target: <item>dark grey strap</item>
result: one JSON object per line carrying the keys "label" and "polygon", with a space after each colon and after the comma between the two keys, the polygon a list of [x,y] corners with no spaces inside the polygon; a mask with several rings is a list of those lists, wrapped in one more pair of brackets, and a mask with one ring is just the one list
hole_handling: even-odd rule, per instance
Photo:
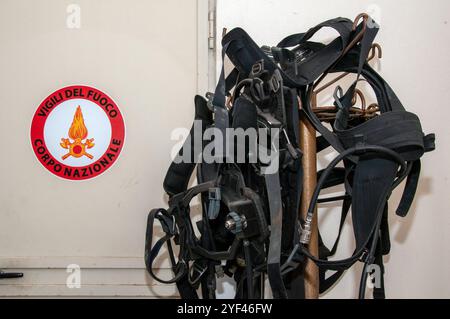
{"label": "dark grey strap", "polygon": [[281,248],[282,228],[282,213],[281,190],[279,176],[278,172],[271,174],[266,174],[265,177],[266,188],[268,197],[271,223],[270,230],[271,230],[267,264],[268,279],[275,299],[287,299],[287,292],[282,279],[280,267]]}
{"label": "dark grey strap", "polygon": [[226,82],[224,66],[224,61],[225,57],[229,44],[230,43],[223,44],[222,55],[222,66],[220,76],[217,84],[212,103],[213,106],[215,126],[222,134],[222,139],[217,139],[214,145],[215,147],[215,156],[217,161],[221,162],[223,158],[227,158],[226,149],[227,151],[226,144],[226,129],[230,127],[229,118],[229,114],[228,110],[225,105],[226,101]]}

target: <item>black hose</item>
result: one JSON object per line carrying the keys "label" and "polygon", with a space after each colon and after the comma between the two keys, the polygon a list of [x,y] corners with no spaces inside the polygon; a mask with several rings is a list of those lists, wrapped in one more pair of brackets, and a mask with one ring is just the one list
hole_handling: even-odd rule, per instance
{"label": "black hose", "polygon": [[[322,173],[312,196],[309,208],[307,214],[307,220],[313,221],[312,220],[320,192],[329,175],[337,164],[345,158],[353,154],[361,152],[370,152],[381,153],[387,155],[393,159],[399,164],[401,168],[398,174],[399,175],[398,180],[403,180],[408,173],[408,166],[401,156],[396,152],[383,146],[371,145],[362,145],[356,147],[350,148],[339,154],[327,167]],[[342,268],[355,263],[363,253],[369,243],[373,233],[379,228],[378,223],[375,223],[372,228],[367,239],[358,251],[357,251],[350,257],[346,259],[335,261],[322,260],[311,255],[305,246],[301,244],[301,251],[305,255],[319,266],[325,266],[337,268]],[[383,209],[381,209],[377,216],[377,221],[381,220]],[[392,186],[398,186],[397,182]]]}
{"label": "black hose", "polygon": [[[327,167],[322,173],[312,196],[310,204],[307,213],[306,222],[311,222],[314,216],[314,211],[318,201],[319,194],[329,175],[338,163],[347,157],[353,154],[363,152],[372,152],[385,154],[390,157],[400,165],[400,169],[397,180],[393,184],[391,191],[400,184],[400,183],[409,173],[411,169],[410,163],[406,163],[398,153],[390,149],[381,146],[373,145],[361,145],[346,150],[338,155]],[[359,290],[359,299],[365,299],[365,290],[367,278],[367,267],[372,262],[375,252],[379,236],[378,231],[380,228],[385,203],[378,208],[377,218],[364,245],[349,258],[343,260],[335,261],[322,260],[311,255],[305,246],[301,245],[301,249],[304,254],[318,265],[325,265],[337,267],[345,267],[356,262],[365,250],[372,238],[372,243],[364,264]],[[390,195],[387,191],[386,198]]]}
{"label": "black hose", "polygon": [[328,177],[328,176],[337,164],[347,157],[356,153],[363,152],[370,152],[381,153],[387,155],[396,161],[401,167],[399,175],[403,176],[407,171],[407,165],[401,156],[396,152],[388,148],[376,145],[362,145],[360,146],[352,147],[339,154],[327,167],[322,173],[312,196],[306,219],[312,220],[317,202],[320,192]]}

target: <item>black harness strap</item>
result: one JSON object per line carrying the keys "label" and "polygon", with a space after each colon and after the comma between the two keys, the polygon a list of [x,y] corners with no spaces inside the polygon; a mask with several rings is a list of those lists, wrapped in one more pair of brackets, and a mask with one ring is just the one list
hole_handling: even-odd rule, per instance
{"label": "black harness strap", "polygon": [[[343,18],[336,18],[324,22],[312,28],[305,33],[294,34],[282,40],[276,47],[283,48],[297,46],[294,51],[299,51],[304,54],[302,50],[308,40],[314,36],[318,31],[325,27],[330,27],[338,32],[339,37],[333,40],[330,44],[321,46],[319,50],[310,54],[306,57],[299,56],[300,62],[296,57],[291,61],[277,61],[285,66],[284,74],[299,86],[308,85],[318,78],[322,73],[333,65],[337,59],[341,56],[342,52],[349,42],[351,37],[353,24],[349,19]],[[311,46],[306,46],[307,51]]]}
{"label": "black harness strap", "polygon": [[265,174],[265,178],[268,200],[269,201],[270,219],[271,220],[269,246],[267,260],[267,269],[269,282],[271,286],[274,298],[279,299],[287,299],[287,294],[281,274],[280,265],[282,231],[282,215],[283,213],[282,208],[280,186],[279,176],[277,172],[273,174]]}
{"label": "black harness strap", "polygon": [[[166,210],[162,209],[154,209],[148,214],[145,248],[145,260],[146,268],[150,275],[157,281],[168,284],[176,283],[180,296],[185,299],[198,299],[198,296],[194,288],[188,283],[188,266],[183,259],[179,259],[178,263],[176,262],[171,242],[171,240],[177,233],[175,222]],[[168,280],[162,279],[156,276],[153,271],[153,264],[158,254],[164,243],[166,243],[170,259],[172,265],[172,269],[175,274],[173,278]],[[158,240],[154,246],[152,246],[154,221],[156,217],[159,220],[165,233],[165,236]]]}
{"label": "black harness strap", "polygon": [[[163,185],[166,193],[170,196],[184,192],[187,189],[189,181],[200,157],[202,150],[202,145],[196,145],[194,135],[200,133],[201,137],[208,126],[212,125],[212,112],[208,109],[206,100],[200,96],[195,96],[195,120],[201,122],[201,132],[195,132],[195,125],[192,126],[190,133],[179,153],[176,159],[171,164],[166,174]],[[182,160],[185,151],[190,149],[190,161],[186,162]]]}
{"label": "black harness strap", "polygon": [[[203,298],[215,298],[216,281],[214,276],[221,273],[221,262],[226,260],[225,272],[237,281],[236,298],[259,298],[263,290],[257,282],[267,273],[274,298],[304,298],[302,267],[308,257],[319,266],[321,294],[335,284],[346,270],[359,260],[364,263],[359,295],[364,297],[369,265],[378,265],[382,271],[380,285],[374,289],[374,298],[384,298],[383,261],[382,256],[390,252],[387,202],[394,188],[406,179],[406,185],[396,214],[404,217],[411,206],[418,184],[421,166],[420,159],[424,153],[434,149],[434,134],[424,136],[418,117],[406,111],[392,89],[366,62],[370,50],[379,28],[374,21],[362,23],[355,27],[352,21],[344,18],[336,18],[324,22],[303,33],[288,36],[275,47],[259,47],[243,29],[234,29],[223,37],[222,69],[214,95],[207,93],[208,103],[198,95],[195,99],[195,119],[201,122],[201,133],[195,124],[176,159],[170,166],[164,182],[164,188],[170,197],[168,210],[158,209],[150,211],[147,223],[145,261],[148,272],[157,280],[166,283],[176,283],[182,298],[198,298],[196,290],[201,283]],[[249,162],[250,148],[246,140],[238,146],[225,139],[214,141],[216,163],[201,163],[201,153],[206,144],[195,145],[194,134],[203,134],[208,126],[219,130],[227,138],[226,129],[277,128],[282,132],[277,138],[281,147],[271,151],[271,157],[280,167],[276,172],[268,173],[261,157],[257,163]],[[324,170],[318,173],[319,178],[305,220],[299,221],[298,210],[302,185],[301,152],[298,148],[299,94],[302,102],[302,111],[321,135],[317,140],[318,151],[331,146],[340,153]],[[309,253],[308,249],[315,204],[342,200],[342,209],[337,238],[330,251],[324,244],[320,235],[320,254],[318,259]],[[345,93],[339,86],[335,92],[336,121],[331,122],[333,131],[324,126],[312,109],[311,98],[315,88],[327,74],[336,72],[347,72],[355,74],[356,78]],[[369,120],[350,116],[357,84],[365,79],[375,93],[380,114]],[[336,253],[341,234],[351,206],[356,244],[355,252],[344,260],[328,260]],[[166,243],[175,277],[167,280],[156,277],[152,269],[156,258]],[[202,195],[203,219],[196,224],[201,234],[200,240],[195,234],[190,215],[190,202],[196,195]],[[328,44],[309,41],[317,32],[326,27],[334,29],[339,34]],[[344,184],[345,195],[318,199],[321,189]],[[154,218],[159,220],[166,235],[152,244]],[[231,146],[244,148],[245,158],[231,158],[229,152]],[[189,180],[197,163],[198,185],[187,190]],[[233,71],[225,77],[224,60],[226,54],[234,65]],[[180,247],[178,258],[173,254],[172,239]],[[190,155],[192,160],[184,163],[180,160],[183,155]],[[326,279],[327,270],[336,271]],[[343,160],[344,168],[335,167]],[[260,144],[264,137],[257,135]],[[232,103],[226,105],[227,96]],[[229,93],[234,86],[233,96]]]}
{"label": "black harness strap", "polygon": [[372,229],[378,214],[378,208],[386,199],[386,189],[391,189],[394,180],[397,174],[398,164],[390,160],[381,158],[361,158],[355,169],[352,191],[352,217],[356,242],[357,249],[362,248]]}

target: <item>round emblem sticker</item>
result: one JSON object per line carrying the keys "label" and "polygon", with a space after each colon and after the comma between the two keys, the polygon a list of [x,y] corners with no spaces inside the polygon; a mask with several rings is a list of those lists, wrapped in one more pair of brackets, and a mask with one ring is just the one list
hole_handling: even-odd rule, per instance
{"label": "round emblem sticker", "polygon": [[101,174],[112,166],[117,159],[123,146],[125,134],[124,121],[117,105],[109,96],[97,89],[87,86],[76,85],[63,88],[49,95],[39,106],[33,118],[31,129],[31,141],[33,149],[40,163],[50,172],[60,177],[71,180],[83,180],[92,178]]}

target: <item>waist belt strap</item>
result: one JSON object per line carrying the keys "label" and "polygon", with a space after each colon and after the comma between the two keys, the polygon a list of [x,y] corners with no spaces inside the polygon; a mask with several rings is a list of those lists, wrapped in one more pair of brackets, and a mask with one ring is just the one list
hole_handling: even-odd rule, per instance
{"label": "waist belt strap", "polygon": [[379,208],[386,200],[386,195],[391,189],[398,170],[398,164],[390,160],[382,158],[361,158],[355,169],[352,191],[352,211],[353,225],[356,239],[357,249],[363,248],[362,246],[366,241],[375,224]]}

